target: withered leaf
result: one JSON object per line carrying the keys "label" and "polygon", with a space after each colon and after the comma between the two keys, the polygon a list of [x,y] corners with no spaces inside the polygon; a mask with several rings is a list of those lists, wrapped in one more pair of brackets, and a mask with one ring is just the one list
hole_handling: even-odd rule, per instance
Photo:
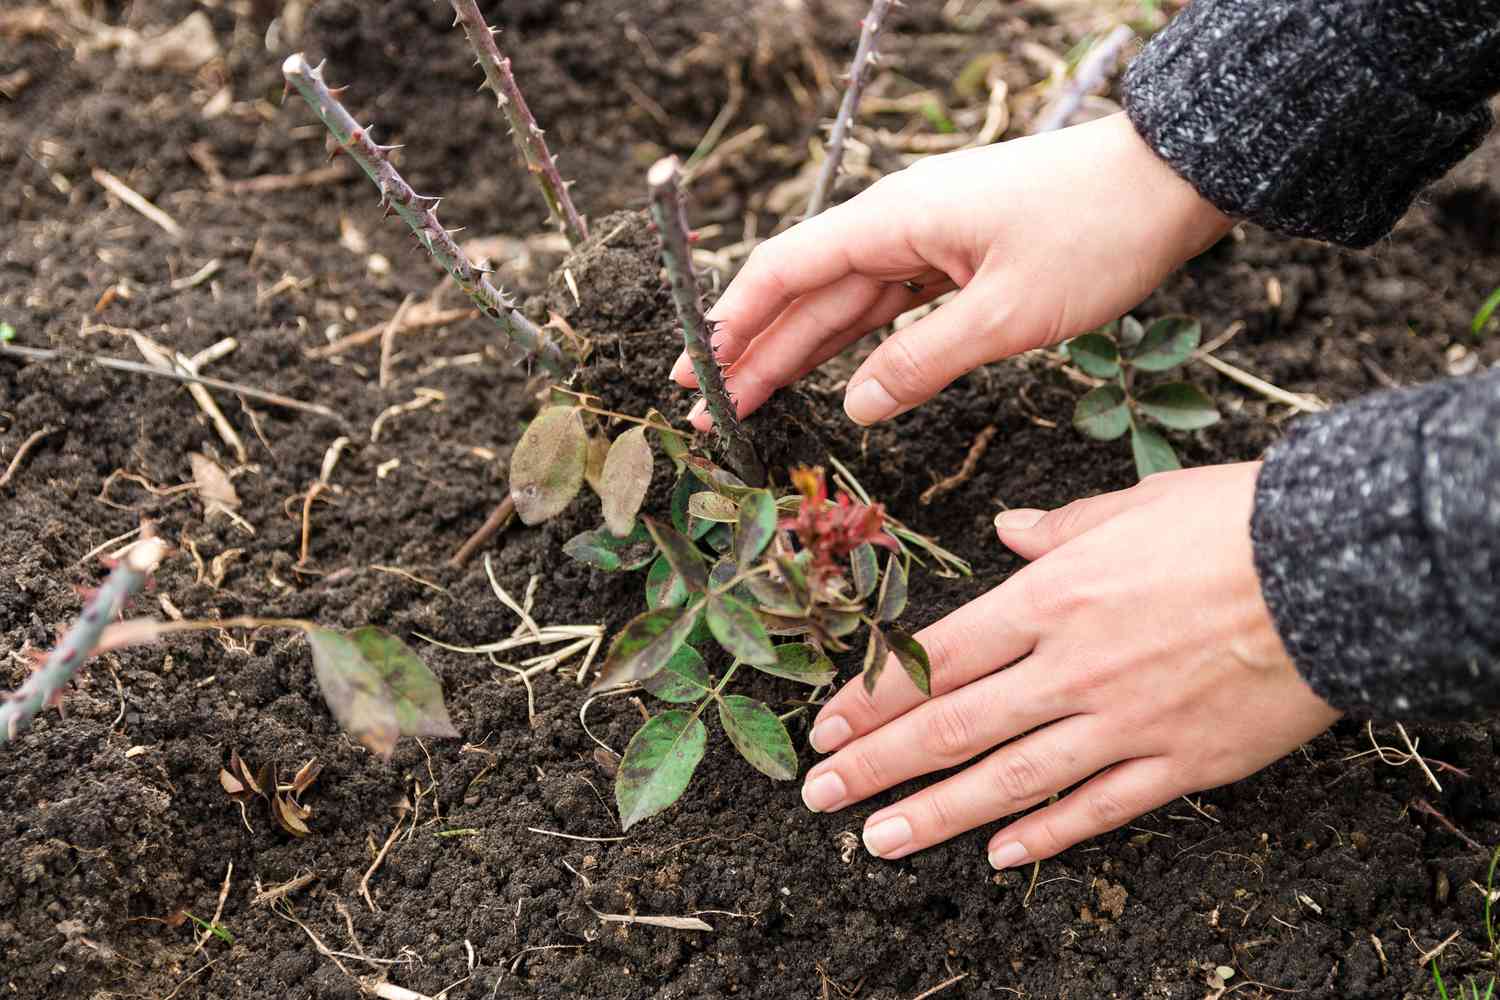
{"label": "withered leaf", "polygon": [[395,636],[370,626],[345,633],[315,627],[307,633],[313,653],[315,673],[326,702],[340,726],[383,759],[389,760],[399,736],[458,737],[443,703],[441,683],[416,654]]}
{"label": "withered leaf", "polygon": [[652,475],[653,461],[644,426],[637,426],[620,435],[610,448],[602,469],[599,486],[605,524],[616,537],[627,537],[635,526],[636,517],[648,491]]}
{"label": "withered leaf", "polygon": [[513,452],[510,469],[510,490],[517,514],[524,524],[530,526],[542,523],[564,510],[577,494],[583,483],[587,464],[588,442],[583,423],[576,408],[561,406],[547,406],[530,423]]}

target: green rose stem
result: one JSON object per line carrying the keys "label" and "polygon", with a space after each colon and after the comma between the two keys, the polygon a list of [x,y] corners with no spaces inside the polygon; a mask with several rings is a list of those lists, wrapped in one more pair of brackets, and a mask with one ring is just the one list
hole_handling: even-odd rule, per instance
{"label": "green rose stem", "polygon": [[765,482],[765,472],[746,431],[738,419],[736,408],[725,386],[723,374],[713,355],[709,325],[704,315],[691,257],[689,232],[683,216],[680,186],[680,166],[676,157],[668,157],[655,162],[648,174],[651,214],[657,229],[674,302],[682,325],[685,348],[732,468],[748,485],[759,486]]}
{"label": "green rose stem", "polygon": [[139,593],[166,551],[166,544],[157,538],[148,537],[134,545],[86,605],[79,619],[67,632],[57,646],[19,689],[0,699],[0,744],[15,739],[46,705],[60,703],[62,690],[76,675],[88,658],[99,646],[106,629],[128,599]]}
{"label": "green rose stem", "polygon": [[474,0],[449,0],[484,73],[487,86],[495,93],[499,107],[510,124],[512,138],[526,165],[541,190],[550,212],[571,246],[578,247],[587,237],[587,226],[575,207],[544,138],[544,133],[533,116],[511,70],[511,61],[500,52],[493,37],[496,32],[488,27]]}
{"label": "green rose stem", "polygon": [[848,74],[848,85],[831,131],[823,164],[809,200],[805,218],[810,218],[820,213],[826,206],[840,170],[847,135],[856,115],[858,106],[878,59],[877,48],[880,35],[890,8],[896,5],[895,0],[874,0],[862,23],[861,37]]}
{"label": "green rose stem", "polygon": [[348,155],[358,164],[380,189],[382,204],[398,213],[422,244],[480,310],[498,324],[512,340],[531,355],[552,376],[565,379],[572,367],[560,348],[545,333],[518,310],[508,296],[490,281],[485,272],[473,264],[436,218],[435,209],[441,199],[418,196],[393,167],[386,155],[393,147],[378,146],[370,137],[369,130],[359,125],[323,81],[320,67],[312,67],[300,53],[290,56],[283,64],[284,79],[306,100]]}

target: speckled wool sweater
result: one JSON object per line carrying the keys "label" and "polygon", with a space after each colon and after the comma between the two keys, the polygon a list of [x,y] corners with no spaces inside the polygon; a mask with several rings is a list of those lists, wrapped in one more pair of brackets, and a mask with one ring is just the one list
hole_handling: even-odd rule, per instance
{"label": "speckled wool sweater", "polygon": [[[1468,718],[1500,710],[1500,369],[1372,397],[1296,423],[1287,438],[1271,449],[1260,474],[1251,529],[1263,593],[1287,649],[1314,690],[1335,707],[1366,717]],[[1138,131],[1167,162],[1222,211],[1281,232],[1362,248],[1385,236],[1421,190],[1474,149],[1492,126],[1486,99],[1500,89],[1500,0],[1195,0],[1153,40],[1126,73],[1127,110]]]}

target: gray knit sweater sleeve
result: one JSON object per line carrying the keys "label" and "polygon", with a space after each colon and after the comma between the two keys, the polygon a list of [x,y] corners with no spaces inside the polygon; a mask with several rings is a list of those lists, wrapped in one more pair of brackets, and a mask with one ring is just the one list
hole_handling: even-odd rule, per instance
{"label": "gray knit sweater sleeve", "polygon": [[1260,472],[1252,522],[1255,559],[1265,597],[1285,646],[1314,690],[1332,705],[1360,716],[1456,719],[1500,709],[1500,368],[1478,375],[1372,396],[1295,424],[1286,439],[1274,446]]}
{"label": "gray knit sweater sleeve", "polygon": [[1500,0],[1194,0],[1150,42],[1125,75],[1126,107],[1133,123],[1152,148],[1222,211],[1284,233],[1363,247],[1385,236],[1417,194],[1475,148],[1492,126],[1486,98],[1500,89]]}
{"label": "gray knit sweater sleeve", "polygon": [[[1500,708],[1500,375],[1499,371],[1371,397],[1301,422],[1269,453],[1259,476],[1252,523],[1256,569],[1279,634],[1310,686],[1333,706],[1364,716],[1454,718]],[[1360,247],[1384,237],[1421,190],[1479,145],[1492,123],[1485,99],[1500,89],[1500,0],[1193,0],[1134,61],[1126,76],[1126,111],[1149,145],[1221,211],[1282,232]]]}

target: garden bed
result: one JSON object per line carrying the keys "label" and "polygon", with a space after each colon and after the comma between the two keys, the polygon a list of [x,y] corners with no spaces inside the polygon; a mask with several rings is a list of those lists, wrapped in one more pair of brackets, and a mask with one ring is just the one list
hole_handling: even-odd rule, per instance
{"label": "garden bed", "polygon": [[[127,329],[191,354],[232,335],[239,347],[206,372],[330,407],[345,423],[219,394],[250,455],[234,479],[240,521],[206,513],[194,493],[147,490],[192,482],[192,451],[238,467],[180,385],[125,374],[0,360],[0,472],[32,433],[47,429],[0,492],[0,688],[25,678],[24,648],[47,649],[102,571],[84,556],[152,516],[176,547],[140,611],[302,617],[335,627],[374,623],[409,638],[442,680],[460,740],[403,741],[388,765],[340,734],[316,689],[304,643],[242,633],[196,636],[100,659],[65,704],[0,753],[0,986],[21,997],[354,997],[371,975],[431,996],[466,997],[912,997],[948,982],[940,997],[1204,998],[1220,965],[1239,996],[1430,997],[1419,956],[1457,932],[1441,958],[1448,976],[1487,969],[1480,885],[1500,828],[1494,725],[1408,725],[1425,755],[1468,771],[1433,788],[1419,769],[1377,762],[1363,723],[1347,722],[1254,778],[1167,807],[1032,869],[995,874],[984,860],[985,829],[895,863],[871,859],[855,842],[863,817],[896,798],[893,792],[836,815],[809,814],[795,784],[764,780],[718,734],[682,803],[620,836],[606,773],[579,721],[578,660],[535,680],[535,724],[524,687],[479,657],[426,646],[414,633],[463,647],[509,635],[517,621],[494,595],[481,558],[456,571],[446,562],[500,499],[506,461],[540,389],[489,325],[473,318],[398,338],[387,386],[378,386],[379,342],[314,359],[330,338],[386,323],[408,295],[425,302],[440,277],[359,177],[308,184],[324,163],[322,131],[299,102],[279,106],[281,55],[262,45],[263,24],[204,4],[223,57],[193,74],[131,67],[112,49],[89,53],[61,4],[6,30],[0,73],[30,76],[0,109],[0,216],[12,221],[0,255],[0,315],[25,343],[137,358]],[[419,191],[444,193],[444,221],[507,239],[495,262],[538,322],[554,312],[594,344],[586,379],[617,410],[684,418],[690,399],[665,379],[680,342],[644,215],[645,169],[660,154],[691,152],[728,102],[739,102],[724,135],[767,129],[695,184],[689,213],[717,249],[774,227],[766,195],[799,171],[815,133],[819,70],[847,60],[861,4],[761,2],[723,11],[662,1],[493,4],[530,101],[593,223],[593,242],[566,259],[520,169],[444,4],[320,0],[299,42],[385,142],[406,142],[401,170]],[[1493,140],[1431,193],[1388,241],[1362,255],[1240,229],[1168,282],[1137,314],[1193,313],[1211,338],[1243,323],[1218,356],[1287,390],[1335,402],[1500,359],[1500,346],[1469,334],[1469,321],[1500,275],[1500,141]],[[973,561],[972,579],[912,573],[910,624],[934,621],[1018,568],[990,526],[1001,505],[1048,507],[1134,482],[1129,449],[1089,441],[1068,426],[1080,387],[1040,352],[973,373],[923,408],[866,433],[842,418],[843,358],[757,418],[772,467],[838,456],[897,516]],[[909,88],[949,89],[975,57],[1001,52],[1016,92],[1041,78],[1018,52],[1030,41],[1062,53],[1094,24],[1027,5],[977,4],[979,20],[946,19],[937,3],[912,3],[893,24],[884,62]],[[498,584],[519,598],[536,579],[532,617],[544,624],[603,624],[610,634],[642,608],[638,578],[594,572],[561,554],[562,542],[599,521],[592,498],[538,529],[513,526],[487,548]],[[1179,443],[1188,465],[1255,458],[1281,434],[1290,409],[1194,364],[1187,373],[1219,402],[1225,421]],[[247,827],[217,778],[231,753],[290,772],[315,757],[325,769],[306,797],[313,835],[296,840],[252,808]],[[105,195],[92,171],[112,173],[181,223],[180,239]],[[588,726],[618,749],[641,722],[628,698],[595,702]],[[991,425],[997,430],[971,478],[927,505],[921,498]],[[105,3],[110,24],[176,24],[200,5],[166,0],[132,17]],[[700,917],[712,932],[601,921],[597,914]],[[351,439],[306,523],[302,503],[338,436]],[[207,921],[217,917],[234,943],[160,921],[184,909]],[[253,897],[308,872],[317,877],[273,908]],[[269,173],[299,178],[275,194],[233,186]],[[812,762],[802,716],[791,722],[804,769]],[[398,822],[395,839],[362,895],[361,880]],[[795,693],[768,681],[753,692],[782,703]],[[1414,803],[1438,810],[1472,846]]]}

